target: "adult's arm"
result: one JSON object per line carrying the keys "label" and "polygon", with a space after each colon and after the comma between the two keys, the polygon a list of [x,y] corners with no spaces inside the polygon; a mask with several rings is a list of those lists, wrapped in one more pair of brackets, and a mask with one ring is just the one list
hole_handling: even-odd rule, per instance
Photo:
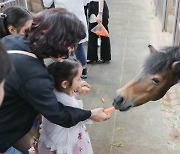
{"label": "adult's arm", "polygon": [[54,1],[55,0],[43,0],[43,4],[45,8],[50,8],[52,5]]}
{"label": "adult's arm", "polygon": [[102,18],[104,5],[104,0],[99,0],[99,6],[98,10],[97,21],[98,23],[102,23]]}
{"label": "adult's arm", "polygon": [[104,4],[104,0],[99,0],[99,11],[98,9],[99,13],[103,13]]}
{"label": "adult's arm", "polygon": [[30,104],[40,113],[44,116],[50,121],[56,124],[60,125],[64,127],[70,127],[76,125],[78,122],[83,121],[87,119],[91,116],[91,111],[81,110],[81,109],[65,106],[62,103],[58,102],[54,94],[53,90],[54,88],[53,81],[50,76],[46,75],[48,76],[41,76],[34,78],[33,78],[26,82],[20,91],[21,92],[21,96]]}

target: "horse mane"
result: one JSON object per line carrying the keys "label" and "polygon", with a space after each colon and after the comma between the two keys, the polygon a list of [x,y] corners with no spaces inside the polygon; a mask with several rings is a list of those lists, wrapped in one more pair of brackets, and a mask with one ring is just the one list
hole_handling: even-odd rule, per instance
{"label": "horse mane", "polygon": [[[156,73],[161,72],[168,69],[171,69],[172,63],[176,61],[180,61],[180,48],[179,46],[175,46],[173,47],[169,47],[163,48],[158,52],[154,52],[149,55],[145,61],[144,66],[144,72],[147,73],[153,74]],[[176,74],[176,75],[179,81],[180,77],[180,68],[179,70]]]}

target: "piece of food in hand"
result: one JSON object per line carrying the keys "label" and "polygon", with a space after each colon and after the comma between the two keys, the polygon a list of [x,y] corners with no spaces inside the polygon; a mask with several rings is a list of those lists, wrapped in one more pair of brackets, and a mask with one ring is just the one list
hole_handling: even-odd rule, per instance
{"label": "piece of food in hand", "polygon": [[111,108],[104,109],[104,113],[109,114],[116,109],[113,107],[109,107]]}
{"label": "piece of food in hand", "polygon": [[101,100],[104,104],[105,103],[105,99],[103,98],[101,98]]}

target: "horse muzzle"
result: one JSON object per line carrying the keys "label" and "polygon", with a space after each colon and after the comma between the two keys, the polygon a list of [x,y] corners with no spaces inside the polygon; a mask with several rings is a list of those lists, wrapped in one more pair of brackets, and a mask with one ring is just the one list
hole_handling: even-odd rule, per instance
{"label": "horse muzzle", "polygon": [[127,102],[125,98],[122,96],[118,95],[116,96],[115,96],[113,104],[113,106],[117,109],[121,111],[126,111],[130,109],[132,106],[133,108],[133,104],[129,102]]}

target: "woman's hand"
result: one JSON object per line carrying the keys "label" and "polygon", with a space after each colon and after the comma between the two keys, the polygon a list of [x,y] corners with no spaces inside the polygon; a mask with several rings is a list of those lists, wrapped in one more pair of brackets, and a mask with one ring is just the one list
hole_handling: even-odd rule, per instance
{"label": "woman's hand", "polygon": [[98,23],[102,23],[102,13],[101,12],[99,13],[98,14],[96,18],[96,22]]}
{"label": "woman's hand", "polygon": [[91,110],[91,114],[92,112],[90,119],[96,122],[100,122],[105,121],[109,119],[110,119],[110,115],[108,113],[108,115],[103,112],[104,110],[104,108],[98,108]]}

